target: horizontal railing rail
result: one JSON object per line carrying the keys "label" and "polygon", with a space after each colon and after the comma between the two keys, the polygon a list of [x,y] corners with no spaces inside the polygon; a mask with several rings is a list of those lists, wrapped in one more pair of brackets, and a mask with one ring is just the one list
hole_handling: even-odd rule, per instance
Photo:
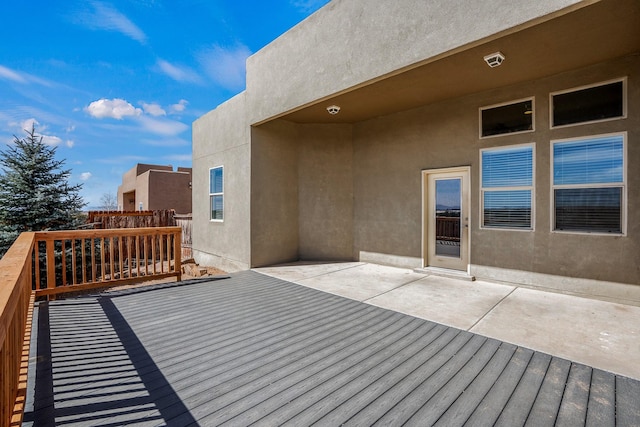
{"label": "horizontal railing rail", "polygon": [[17,426],[21,424],[26,394],[26,385],[31,323],[30,318],[33,306],[32,277],[32,253],[34,245],[34,233],[29,232],[21,234],[0,261],[0,370],[0,426]]}
{"label": "horizontal railing rail", "polygon": [[45,295],[52,295],[102,287],[128,284],[148,280],[175,277],[181,281],[181,227],[150,227],[138,228],[37,232],[35,237],[34,252],[34,285],[36,296]]}

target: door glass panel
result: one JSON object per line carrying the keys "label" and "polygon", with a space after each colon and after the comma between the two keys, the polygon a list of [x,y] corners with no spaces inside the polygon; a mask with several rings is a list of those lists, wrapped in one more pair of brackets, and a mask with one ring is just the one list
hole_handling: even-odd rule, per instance
{"label": "door glass panel", "polygon": [[461,178],[454,178],[450,179],[438,179],[435,181],[436,207],[436,242],[435,255],[460,258],[461,195]]}

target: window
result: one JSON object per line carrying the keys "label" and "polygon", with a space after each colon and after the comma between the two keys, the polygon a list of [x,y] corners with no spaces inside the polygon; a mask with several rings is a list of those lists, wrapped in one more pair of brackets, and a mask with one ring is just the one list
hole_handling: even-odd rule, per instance
{"label": "window", "polygon": [[533,131],[533,98],[526,100],[486,107],[480,109],[480,122],[481,138],[506,134],[510,134],[529,131]]}
{"label": "window", "polygon": [[624,234],[625,163],[625,134],[614,134],[578,139],[552,142],[554,231],[567,231],[611,233]]}
{"label": "window", "polygon": [[533,229],[532,217],[533,199],[533,168],[534,148],[533,144],[522,145],[481,150],[481,215],[482,227],[489,228]]}
{"label": "window", "polygon": [[626,116],[624,98],[626,78],[592,86],[572,89],[551,94],[552,115],[551,122],[553,127],[621,118]]}
{"label": "window", "polygon": [[210,219],[214,221],[222,221],[224,217],[223,210],[224,212],[223,176],[223,166],[210,169],[210,189],[209,193],[210,199],[210,208],[211,214]]}

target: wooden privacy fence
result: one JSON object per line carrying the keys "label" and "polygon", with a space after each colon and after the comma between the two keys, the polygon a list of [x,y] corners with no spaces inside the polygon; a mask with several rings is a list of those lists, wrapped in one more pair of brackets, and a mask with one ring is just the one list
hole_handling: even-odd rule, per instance
{"label": "wooden privacy fence", "polygon": [[34,286],[36,295],[50,295],[80,290],[118,285],[168,277],[174,277],[181,280],[181,227],[151,227],[149,228],[125,228],[121,229],[41,232],[36,233],[34,249]]}
{"label": "wooden privacy fence", "polygon": [[103,229],[128,228],[163,227],[176,226],[175,214],[175,210],[155,210],[151,211],[89,211],[87,222],[96,228]]}
{"label": "wooden privacy fence", "polygon": [[182,250],[182,259],[193,258],[192,247],[192,214],[177,214],[174,216],[177,226],[181,227],[182,235],[182,240],[181,244]]}
{"label": "wooden privacy fence", "polygon": [[32,312],[34,300],[34,294],[32,290],[32,257],[35,233],[22,233],[0,261],[0,370],[0,426],[18,426],[21,422],[25,401]]}

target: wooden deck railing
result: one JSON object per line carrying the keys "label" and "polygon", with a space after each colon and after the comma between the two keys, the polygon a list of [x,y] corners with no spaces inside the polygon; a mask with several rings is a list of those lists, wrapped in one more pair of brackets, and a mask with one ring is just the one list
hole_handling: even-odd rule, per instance
{"label": "wooden deck railing", "polygon": [[455,242],[460,242],[460,217],[452,217],[436,216],[436,239],[441,240]]}
{"label": "wooden deck railing", "polygon": [[34,279],[36,295],[50,295],[94,288],[112,286],[168,277],[176,277],[181,280],[181,227],[150,227],[144,228],[41,232],[36,233],[34,249]]}
{"label": "wooden deck railing", "polygon": [[34,233],[22,233],[0,261],[0,417],[0,426],[18,426],[21,422],[25,399],[31,322],[30,318],[33,306],[32,277],[32,252],[34,245]]}
{"label": "wooden deck railing", "polygon": [[32,310],[36,296],[52,296],[65,293],[171,277],[181,280],[181,227],[156,227],[149,228],[38,232],[22,233],[0,261],[0,426],[17,426],[21,423],[25,400]]}

